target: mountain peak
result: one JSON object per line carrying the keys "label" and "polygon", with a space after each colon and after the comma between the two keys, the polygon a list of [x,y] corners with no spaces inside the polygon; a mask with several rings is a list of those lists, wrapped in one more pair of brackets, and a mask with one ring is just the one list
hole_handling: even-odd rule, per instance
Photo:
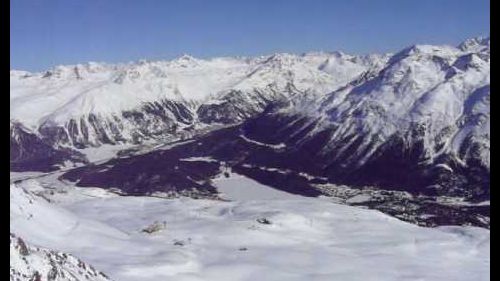
{"label": "mountain peak", "polygon": [[174,66],[186,68],[187,67],[196,67],[200,65],[200,60],[188,54],[183,54],[183,55],[171,61],[170,62],[171,65]]}
{"label": "mountain peak", "polygon": [[452,57],[456,55],[461,52],[456,48],[451,46],[445,45],[434,45],[420,44],[416,44],[410,46],[395,54],[390,58],[389,63],[390,64],[397,62],[408,57],[424,55],[446,57]]}
{"label": "mountain peak", "polygon": [[474,52],[479,51],[483,49],[491,47],[490,46],[490,37],[484,37],[480,36],[478,37],[470,38],[465,40],[465,41],[458,45],[458,48],[463,51],[470,51]]}
{"label": "mountain peak", "polygon": [[197,59],[192,56],[188,54],[184,54],[177,59],[178,60],[189,61],[193,61]]}

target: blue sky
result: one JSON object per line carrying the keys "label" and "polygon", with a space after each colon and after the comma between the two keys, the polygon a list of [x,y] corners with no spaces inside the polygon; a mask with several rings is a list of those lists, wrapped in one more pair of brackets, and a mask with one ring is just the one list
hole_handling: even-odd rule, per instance
{"label": "blue sky", "polygon": [[38,71],[60,64],[67,64],[91,61],[124,62],[140,59],[171,59],[184,53],[203,58],[216,56],[257,55],[285,52],[299,53],[316,50],[331,51],[339,50],[355,54],[394,51],[415,43],[456,44],[465,39],[481,35],[489,37],[489,0],[280,0],[26,0],[11,0],[11,68]]}

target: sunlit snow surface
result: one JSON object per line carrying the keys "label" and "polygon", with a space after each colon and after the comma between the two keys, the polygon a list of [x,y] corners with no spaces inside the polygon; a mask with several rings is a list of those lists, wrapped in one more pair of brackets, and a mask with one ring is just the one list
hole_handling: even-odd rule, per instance
{"label": "sunlit snow surface", "polygon": [[[376,280],[489,280],[490,233],[487,229],[464,227],[423,228],[400,221],[377,211],[336,204],[325,198],[305,198],[275,191],[246,178],[231,175],[231,177],[215,179],[214,183],[226,197],[238,201],[224,201],[115,196],[97,189],[81,189],[67,186],[65,192],[49,198],[51,202],[22,189],[40,190],[36,181],[27,181],[11,187],[11,231],[32,244],[71,253],[117,281],[153,280]],[[166,228],[150,234],[140,231],[156,222],[166,222]],[[263,223],[263,217],[271,224]]]}
{"label": "sunlit snow surface", "polygon": [[222,57],[205,60],[184,56],[171,61],[141,61],[133,63],[115,65],[91,62],[83,64],[59,66],[42,73],[34,73],[12,70],[10,74],[10,92],[11,118],[20,121],[30,128],[47,122],[59,124],[67,122],[72,118],[77,118],[91,114],[103,116],[135,108],[143,103],[166,99],[178,101],[201,101],[209,103],[217,103],[217,95],[232,90],[248,91],[257,88],[262,89],[273,82],[281,87],[287,84],[293,78],[297,87],[303,90],[312,88],[321,93],[327,93],[345,84],[374,65],[382,64],[388,59],[388,55],[374,55],[358,57],[345,54],[311,53],[302,56],[289,54],[276,54],[269,56],[250,58],[238,58]]}
{"label": "sunlit snow surface", "polygon": [[222,176],[217,178],[214,183],[220,193],[222,198],[233,200],[238,200],[242,201],[247,200],[262,200],[285,199],[297,199],[303,197],[268,187],[242,175],[232,174],[227,178]]}

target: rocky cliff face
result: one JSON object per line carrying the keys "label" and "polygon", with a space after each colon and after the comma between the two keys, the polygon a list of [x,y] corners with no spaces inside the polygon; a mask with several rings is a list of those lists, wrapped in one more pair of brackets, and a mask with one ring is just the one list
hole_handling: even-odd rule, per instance
{"label": "rocky cliff face", "polygon": [[20,124],[11,122],[10,125],[10,171],[42,171],[46,172],[56,170],[66,164],[71,165],[78,163],[85,163],[87,162],[84,155],[70,148],[57,148],[37,134]]}
{"label": "rocky cliff face", "polygon": [[37,247],[30,245],[21,238],[11,233],[10,236],[10,281],[40,281],[44,280],[51,281],[80,281],[84,280],[101,281],[107,281],[111,280],[107,276],[90,265],[69,254],[64,253]]}

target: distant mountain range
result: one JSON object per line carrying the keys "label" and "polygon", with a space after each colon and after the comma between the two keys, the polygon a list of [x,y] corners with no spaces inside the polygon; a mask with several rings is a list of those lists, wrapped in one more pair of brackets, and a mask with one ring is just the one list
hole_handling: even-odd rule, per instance
{"label": "distant mountain range", "polygon": [[[290,192],[313,196],[326,193],[318,186],[322,184],[341,184],[359,188],[367,186],[429,196],[455,196],[471,202],[490,200],[490,38],[468,39],[457,47],[447,46],[415,45],[394,54],[354,56],[338,52],[331,53],[283,54],[251,58],[218,58],[203,60],[185,56],[172,61],[141,61],[136,63],[115,65],[92,63],[58,67],[41,73],[11,71],[11,170],[53,170],[74,163],[86,165],[72,170],[62,177],[76,181],[80,185],[115,187],[132,194],[146,194],[196,189],[203,194],[215,193],[208,180],[228,167],[277,188],[288,188]],[[110,145],[136,148],[124,150],[115,158],[103,163],[87,164],[85,153],[89,148],[102,149]],[[182,161],[190,157],[208,157],[214,161]],[[178,142],[166,149],[162,144]]]}

